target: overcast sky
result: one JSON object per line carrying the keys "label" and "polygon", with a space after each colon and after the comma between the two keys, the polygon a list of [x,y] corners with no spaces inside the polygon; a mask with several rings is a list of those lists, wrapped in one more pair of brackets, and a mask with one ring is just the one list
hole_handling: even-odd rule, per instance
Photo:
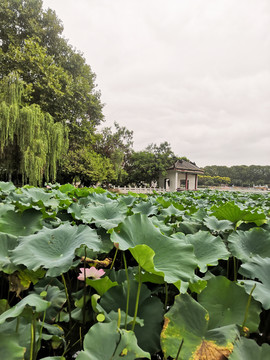
{"label": "overcast sky", "polygon": [[102,94],[102,102],[106,104],[104,108],[105,126],[112,126],[114,121],[134,132],[134,150],[141,150],[151,143],[169,142],[176,155],[187,157],[199,166],[214,165],[270,165],[270,0],[43,0],[45,9],[51,7],[64,24],[64,35],[75,48],[83,53],[88,63],[97,76],[96,82]]}

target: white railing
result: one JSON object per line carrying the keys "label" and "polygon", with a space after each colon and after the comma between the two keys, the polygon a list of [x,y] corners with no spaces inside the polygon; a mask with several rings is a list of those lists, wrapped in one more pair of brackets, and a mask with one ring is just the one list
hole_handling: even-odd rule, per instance
{"label": "white railing", "polygon": [[129,192],[131,192],[139,194],[139,193],[146,194],[150,194],[154,192],[162,193],[166,192],[166,190],[165,188],[157,187],[132,187],[128,186],[122,187],[113,186],[112,189],[120,192],[121,193],[126,194]]}

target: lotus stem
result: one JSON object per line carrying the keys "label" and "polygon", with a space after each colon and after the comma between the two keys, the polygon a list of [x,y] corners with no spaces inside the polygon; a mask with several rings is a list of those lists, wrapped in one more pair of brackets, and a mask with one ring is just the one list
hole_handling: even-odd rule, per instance
{"label": "lotus stem", "polygon": [[177,360],[178,360],[180,353],[181,350],[184,342],[184,339],[182,339],[182,340],[179,347],[176,358],[174,359]]}
{"label": "lotus stem", "polygon": [[236,259],[237,258],[233,257],[234,271],[234,282],[238,281],[237,280],[237,268]]}
{"label": "lotus stem", "polygon": [[248,313],[251,301],[253,291],[255,290],[256,284],[257,283],[255,283],[252,288],[250,293],[249,296],[245,312],[244,320],[242,324],[242,330],[244,330],[244,327],[246,323],[248,315]]}
{"label": "lotus stem", "polygon": [[110,267],[110,271],[113,267],[116,259],[117,254],[119,249],[117,248],[116,248],[113,260]]}
{"label": "lotus stem", "polygon": [[165,300],[164,307],[166,313],[168,301],[168,285],[166,281],[165,284]]}
{"label": "lotus stem", "polygon": [[118,329],[120,329],[121,323],[121,310],[122,309],[118,308],[118,324],[117,322]]}
{"label": "lotus stem", "polygon": [[123,251],[123,258],[124,262],[125,270],[127,281],[127,296],[126,303],[125,320],[125,331],[127,328],[127,320],[129,308],[130,292],[130,282],[128,272],[127,264],[125,254]]}
{"label": "lotus stem", "polygon": [[35,320],[35,316],[34,314],[32,319],[31,326],[31,335],[30,352],[30,360],[35,360],[35,324],[36,318]]}
{"label": "lotus stem", "polygon": [[[85,322],[86,310],[85,306],[86,302],[86,281],[84,281],[83,298],[83,327],[85,326]],[[84,266],[84,279],[86,279],[86,255],[87,255],[86,251],[86,247],[85,245],[85,249]]]}
{"label": "lotus stem", "polygon": [[68,291],[65,279],[64,274],[61,274],[63,283],[64,284],[65,292],[66,297],[68,306],[69,320],[70,320],[69,327],[71,327],[71,320],[72,322],[71,313],[71,307],[69,297]]}
{"label": "lotus stem", "polygon": [[138,268],[139,270],[139,280],[137,292],[135,308],[134,315],[133,319],[132,326],[131,330],[134,331],[135,326],[139,303],[140,292],[142,283],[141,276],[141,269],[140,264]]}
{"label": "lotus stem", "polygon": [[[42,331],[44,326],[46,314],[46,310],[45,309],[43,316],[42,324],[40,328],[39,335],[39,337],[37,347],[37,351],[38,353],[38,349],[40,348],[41,343]],[[36,359],[36,355],[37,355],[36,353],[35,357]]]}

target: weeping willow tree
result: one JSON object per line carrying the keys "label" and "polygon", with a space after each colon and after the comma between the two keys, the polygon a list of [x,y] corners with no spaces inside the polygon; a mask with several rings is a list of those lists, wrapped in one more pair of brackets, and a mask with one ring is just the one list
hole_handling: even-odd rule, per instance
{"label": "weeping willow tree", "polygon": [[11,180],[16,180],[33,185],[40,185],[44,179],[47,181],[54,181],[56,177],[57,166],[63,155],[68,150],[68,136],[67,127],[61,123],[54,122],[53,118],[47,113],[42,112],[40,108],[37,104],[28,105],[31,95],[31,85],[26,85],[15,72],[1,80],[0,88],[0,174]]}

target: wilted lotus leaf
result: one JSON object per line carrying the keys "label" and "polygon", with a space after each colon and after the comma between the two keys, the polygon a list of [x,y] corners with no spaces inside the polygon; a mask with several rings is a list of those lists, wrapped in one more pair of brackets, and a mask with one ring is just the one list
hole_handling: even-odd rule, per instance
{"label": "wilted lotus leaf", "polygon": [[55,229],[44,228],[36,234],[19,238],[19,244],[12,252],[11,260],[16,264],[23,264],[32,270],[36,270],[41,267],[48,269],[47,276],[57,276],[69,270],[72,265],[75,254],[75,250],[82,245],[86,245],[87,247],[96,251],[100,251],[101,242],[95,230],[83,225],[75,226],[64,224]]}
{"label": "wilted lotus leaf", "polygon": [[238,334],[237,327],[233,325],[225,326],[209,330],[208,324],[209,322],[209,313],[187,293],[176,296],[174,305],[171,308],[165,315],[164,326],[161,335],[161,344],[163,352],[166,357],[170,356],[175,359],[182,343],[179,359],[192,360],[224,360],[224,357],[228,357],[233,349],[233,344],[235,339]]}

